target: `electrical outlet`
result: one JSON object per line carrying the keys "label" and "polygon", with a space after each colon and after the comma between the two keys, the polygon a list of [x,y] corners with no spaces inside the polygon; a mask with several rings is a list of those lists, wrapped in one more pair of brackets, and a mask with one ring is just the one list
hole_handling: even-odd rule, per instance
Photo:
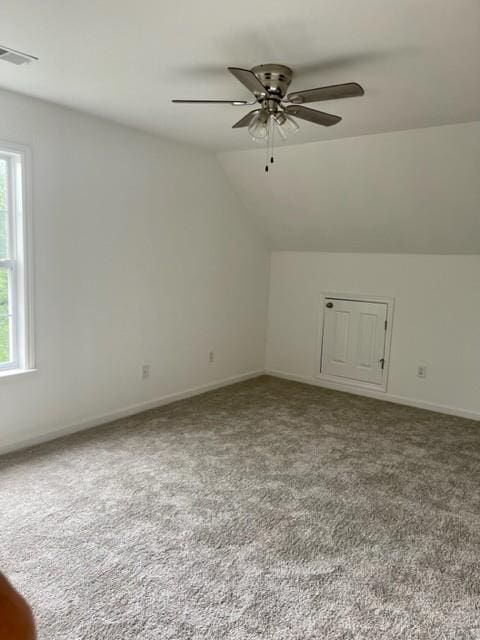
{"label": "electrical outlet", "polygon": [[417,369],[417,377],[422,378],[426,378],[426,366],[418,366]]}
{"label": "electrical outlet", "polygon": [[215,355],[213,350],[209,352],[209,363],[213,363],[214,361],[214,355]]}
{"label": "electrical outlet", "polygon": [[145,380],[149,378],[150,374],[150,365],[147,364],[142,366],[142,379]]}

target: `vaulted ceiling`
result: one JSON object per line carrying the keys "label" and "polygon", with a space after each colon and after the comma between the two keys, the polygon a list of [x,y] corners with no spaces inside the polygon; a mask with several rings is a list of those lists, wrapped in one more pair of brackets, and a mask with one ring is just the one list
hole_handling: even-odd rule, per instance
{"label": "vaulted ceiling", "polygon": [[[213,0],[173,2],[153,0],[102,0],[97,2],[2,0],[0,7],[0,44],[39,56],[39,62],[19,67],[0,61],[0,86],[86,111],[172,138],[215,150],[230,181],[274,249],[432,253],[480,253],[480,122],[480,84],[478,73],[480,57],[480,3],[476,0],[302,0],[295,2],[244,0],[240,3]],[[320,103],[319,108],[343,116],[341,123],[328,129],[300,120],[301,128],[277,153],[277,161],[268,174],[263,171],[265,152],[251,141],[246,130],[230,128],[250,107],[223,105],[172,105],[171,98],[212,98],[249,99],[248,92],[225,70],[228,65],[248,68],[267,61],[290,65],[295,73],[291,90],[354,81],[364,85],[365,97]]]}
{"label": "vaulted ceiling", "polygon": [[477,0],[303,0],[295,2],[245,0],[236,3],[214,0],[172,2],[153,0],[104,0],[96,2],[76,2],[61,0],[2,0],[0,6],[1,44],[31,53],[41,58],[35,65],[16,67],[0,61],[0,86],[82,109],[176,139],[218,150],[249,148],[252,144],[245,130],[231,130],[231,126],[245,111],[245,107],[171,105],[170,98],[247,98],[247,92],[226,70],[227,65],[250,67],[258,63],[275,62],[291,65],[295,74],[292,88],[300,89],[350,81],[360,82],[366,89],[366,97],[321,104],[324,109],[343,116],[343,123],[327,129],[303,121],[300,133],[290,142],[297,143],[474,120],[480,118],[480,83],[477,76],[480,57],[480,5]]}

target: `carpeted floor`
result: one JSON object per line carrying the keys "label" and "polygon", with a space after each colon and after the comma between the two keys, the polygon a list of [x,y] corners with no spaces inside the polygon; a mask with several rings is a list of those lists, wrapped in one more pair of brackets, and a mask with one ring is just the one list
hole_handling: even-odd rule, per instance
{"label": "carpeted floor", "polygon": [[0,459],[0,566],[31,601],[38,621],[40,640],[188,640],[349,640],[447,640],[480,639],[480,427],[479,423],[280,380],[263,377],[142,414]]}

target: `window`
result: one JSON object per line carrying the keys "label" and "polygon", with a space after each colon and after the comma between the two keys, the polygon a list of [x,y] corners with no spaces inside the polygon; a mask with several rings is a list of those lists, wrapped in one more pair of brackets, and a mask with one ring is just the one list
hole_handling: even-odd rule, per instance
{"label": "window", "polygon": [[26,187],[25,182],[27,150],[0,143],[0,376],[33,368],[33,347],[31,335],[31,289],[29,281],[28,238],[28,221],[26,213]]}

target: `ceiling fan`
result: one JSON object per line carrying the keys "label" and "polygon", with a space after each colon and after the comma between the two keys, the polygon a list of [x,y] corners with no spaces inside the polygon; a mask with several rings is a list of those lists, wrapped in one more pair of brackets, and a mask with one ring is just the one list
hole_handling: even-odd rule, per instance
{"label": "ceiling fan", "polygon": [[266,64],[256,66],[249,70],[235,67],[227,68],[253,95],[254,99],[250,101],[244,100],[171,100],[175,103],[208,104],[217,104],[222,103],[236,106],[259,105],[234,124],[233,128],[247,127],[254,141],[267,141],[267,147],[276,130],[284,140],[289,134],[297,131],[299,127],[293,116],[322,126],[332,126],[341,121],[342,117],[304,106],[305,103],[309,103],[364,95],[364,90],[359,84],[354,82],[286,93],[292,80],[293,72],[289,67],[277,64]]}

